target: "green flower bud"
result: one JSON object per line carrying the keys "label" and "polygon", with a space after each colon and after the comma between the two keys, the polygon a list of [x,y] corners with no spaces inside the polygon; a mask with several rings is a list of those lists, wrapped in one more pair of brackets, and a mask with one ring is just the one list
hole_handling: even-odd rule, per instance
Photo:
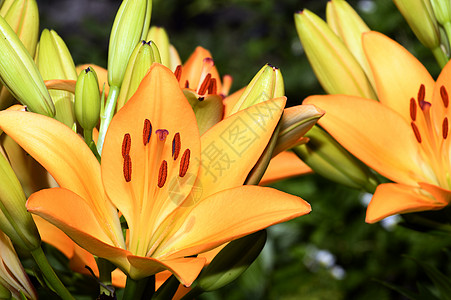
{"label": "green flower bud", "polygon": [[377,99],[372,87],[365,74],[362,68],[354,56],[346,46],[324,21],[313,13],[305,9],[294,16],[297,31],[301,42],[303,46],[308,59],[320,83],[326,92],[330,94],[340,94],[353,95],[373,99]]}
{"label": "green flower bud", "polygon": [[317,126],[314,126],[304,135],[310,139],[306,144],[291,148],[301,159],[317,173],[326,178],[339,183],[353,188],[360,189],[373,193],[378,185],[378,181],[369,168],[348,152],[328,134]]}
{"label": "green flower bud", "polygon": [[26,198],[19,181],[6,158],[0,152],[0,180],[2,183],[0,186],[0,228],[15,244],[24,249],[31,250],[37,249],[40,246],[41,240],[35,224],[30,214],[25,208]]}
{"label": "green flower bud", "polygon": [[157,47],[153,41],[146,42],[142,40],[135,48],[131,56],[127,66],[122,85],[118,98],[117,109],[118,110],[123,107],[128,100],[136,91],[139,85],[151,66],[154,62],[161,63],[160,53]]}
{"label": "green flower bud", "polygon": [[23,104],[27,106],[30,111],[53,117],[55,114],[55,109],[52,101],[37,67],[32,58],[20,40],[3,17],[0,17],[0,56],[3,60],[0,60],[0,80],[8,89],[15,98]]}
{"label": "green flower bud", "polygon": [[108,81],[110,86],[122,87],[121,86],[128,62],[132,53],[139,41],[147,37],[150,21],[152,4],[151,0],[124,0],[121,5],[116,15],[110,37],[108,60]]}
{"label": "green flower bud", "polygon": [[353,8],[344,0],[332,0],[327,3],[326,11],[327,21],[328,25],[343,42],[357,60],[365,72],[373,87],[375,87],[375,85],[372,73],[362,47],[362,33],[370,31],[370,29]]}
{"label": "green flower bud", "polygon": [[230,114],[233,114],[239,111],[247,108],[253,105],[275,98],[284,96],[285,93],[283,79],[280,70],[276,67],[266,64],[254,77],[244,91],[239,99],[231,110]]}
{"label": "green flower bud", "polygon": [[[44,80],[62,79],[69,80],[77,80],[77,75],[74,63],[70,53],[66,45],[59,35],[53,30],[44,29],[41,36],[36,57],[36,62],[39,70]],[[50,90],[49,93],[54,103],[56,111],[55,119],[67,125],[68,127],[72,127],[75,122],[75,118],[73,106],[74,104],[74,95],[70,92],[58,90]]]}
{"label": "green flower bud", "polygon": [[76,118],[82,128],[88,131],[93,129],[99,121],[101,103],[97,76],[93,68],[89,67],[81,72],[78,78],[75,89],[75,112]]}
{"label": "green flower bud", "polygon": [[449,0],[431,0],[431,3],[436,20],[443,26],[450,26],[448,25],[451,21],[451,4]]}
{"label": "green flower bud", "polygon": [[168,36],[164,28],[155,26],[152,26],[148,32],[146,40],[154,42],[158,48],[161,58],[161,64],[162,64],[167,67],[170,68],[170,45]]}
{"label": "green flower bud", "polygon": [[197,280],[198,285],[194,288],[204,291],[214,291],[230,283],[240,276],[255,260],[262,250],[265,244],[267,236],[266,230],[262,230],[233,241],[228,244],[219,252],[208,266],[201,273]]}

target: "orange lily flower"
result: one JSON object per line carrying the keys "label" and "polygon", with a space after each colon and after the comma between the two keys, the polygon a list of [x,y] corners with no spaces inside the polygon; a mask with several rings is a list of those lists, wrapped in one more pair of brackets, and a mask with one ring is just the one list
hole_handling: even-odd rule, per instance
{"label": "orange lily flower", "polygon": [[[180,89],[173,73],[162,65],[154,64],[134,95],[114,117],[107,132],[100,165],[83,140],[66,126],[50,118],[27,112],[0,111],[0,127],[48,170],[61,187],[38,191],[29,198],[27,205],[29,211],[42,217],[62,230],[79,245],[94,255],[110,260],[133,279],[137,280],[168,269],[186,286],[191,285],[205,264],[205,258],[195,256],[227,242],[269,226],[310,212],[310,205],[299,198],[273,189],[254,186],[241,186],[265,148],[285,106],[285,99],[273,99],[269,104],[279,107],[278,112],[271,115],[260,114],[264,105],[252,107],[217,124],[200,138],[194,113]],[[126,244],[120,225],[117,208],[126,219],[129,230],[129,238]],[[212,156],[213,150],[220,150],[219,155]],[[234,130],[242,134],[237,137]]]}
{"label": "orange lily flower", "polygon": [[304,103],[312,103],[325,110],[326,114],[319,122],[332,136],[354,155],[373,169],[394,182],[382,184],[378,186],[367,209],[366,221],[372,223],[394,214],[440,209],[449,204],[451,200],[450,163],[449,121],[450,111],[448,93],[451,89],[451,65],[447,64],[435,83],[426,69],[418,60],[399,44],[376,31],[363,34],[363,47],[375,79],[379,101],[342,95],[313,96],[306,99]]}

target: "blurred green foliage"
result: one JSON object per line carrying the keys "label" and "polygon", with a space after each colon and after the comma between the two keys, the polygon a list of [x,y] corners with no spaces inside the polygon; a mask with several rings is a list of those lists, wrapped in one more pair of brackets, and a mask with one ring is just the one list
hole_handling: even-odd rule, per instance
{"label": "blurred green foliage", "polygon": [[[270,228],[268,242],[261,256],[239,280],[219,291],[202,295],[201,299],[367,299],[405,299],[399,294],[388,289],[375,280],[383,281],[415,291],[417,280],[430,287],[430,281],[417,264],[403,255],[410,256],[436,267],[446,274],[451,274],[449,254],[444,250],[450,246],[451,241],[442,236],[420,233],[398,225],[384,227],[380,224],[369,225],[364,222],[365,208],[362,204],[363,193],[329,182],[315,174],[276,183],[274,187],[302,197],[312,205],[313,210],[310,215]],[[192,1],[168,0],[155,0],[153,9],[152,24],[165,27],[184,62],[198,44],[209,49],[212,53],[219,73],[232,75],[234,79],[232,90],[236,90],[247,84],[262,65],[268,62],[281,68],[290,105],[299,104],[307,95],[323,93],[304,55],[294,27],[293,14],[306,7],[324,18],[326,1],[274,0],[270,1],[258,0],[196,0]],[[64,23],[64,15],[55,20],[54,14],[75,13],[63,11],[63,1],[51,1],[37,0],[41,8],[42,28],[54,28],[67,43],[77,64],[91,62],[106,67],[108,36],[114,16],[120,1],[98,1],[107,5],[100,11],[83,10],[77,22],[70,25]],[[353,0],[349,1],[371,28],[394,38],[421,60],[436,78],[440,70],[429,51],[418,42],[390,0]]]}

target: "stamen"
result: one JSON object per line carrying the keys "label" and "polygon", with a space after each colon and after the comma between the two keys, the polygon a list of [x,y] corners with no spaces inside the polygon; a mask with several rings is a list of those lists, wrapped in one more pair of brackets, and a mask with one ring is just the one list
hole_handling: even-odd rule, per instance
{"label": "stamen", "polygon": [[425,97],[425,88],[424,84],[421,84],[418,92],[418,102],[421,103],[419,102],[424,101]]}
{"label": "stamen", "polygon": [[166,160],[163,160],[160,166],[158,177],[158,187],[161,188],[163,187],[166,181],[167,177],[167,164]]}
{"label": "stamen", "polygon": [[125,156],[129,155],[131,146],[131,137],[129,133],[126,133],[124,136],[122,146],[122,155],[125,159]]}
{"label": "stamen", "polygon": [[168,130],[164,129],[159,129],[155,131],[158,136],[160,141],[164,141],[169,133]]}
{"label": "stamen", "polygon": [[178,133],[177,132],[174,136],[172,144],[172,155],[174,160],[176,160],[178,157],[180,152],[181,146],[180,134]]}
{"label": "stamen", "polygon": [[222,81],[222,88],[220,92],[221,96],[223,97],[227,96],[231,87],[233,80],[233,78],[229,75],[224,75]]}
{"label": "stamen", "polygon": [[124,156],[123,172],[124,176],[126,182],[130,182],[131,181],[132,165],[131,159],[129,155],[128,154]]}
{"label": "stamen", "polygon": [[210,83],[211,75],[209,72],[205,77],[198,91],[199,96],[200,95],[204,95],[206,93]]}
{"label": "stamen", "polygon": [[175,69],[174,74],[177,79],[177,81],[180,81],[182,73],[182,67],[183,66],[179,65],[176,67],[176,71]]}
{"label": "stamen", "polygon": [[442,133],[443,139],[446,139],[448,135],[449,126],[448,122],[448,118],[446,117],[445,117],[442,124]]}
{"label": "stamen", "polygon": [[216,79],[211,77],[210,82],[208,89],[208,94],[217,94],[217,88]]}
{"label": "stamen", "polygon": [[149,143],[152,132],[152,127],[151,122],[147,119],[146,118],[144,122],[143,133],[143,143],[145,147],[148,143]]}
{"label": "stamen", "polygon": [[412,121],[415,121],[416,119],[416,111],[417,113],[416,103],[414,98],[411,98],[410,101],[410,114]]}
{"label": "stamen", "polygon": [[183,178],[186,174],[189,166],[190,154],[190,150],[188,149],[186,149],[183,154],[180,163],[179,176]]}
{"label": "stamen", "polygon": [[440,94],[445,108],[447,108],[449,104],[449,99],[447,91],[445,87],[443,86],[441,86],[440,89]]}
{"label": "stamen", "polygon": [[422,110],[422,111],[427,113],[429,110],[431,106],[431,103],[423,100],[424,101],[419,101],[419,105]]}
{"label": "stamen", "polygon": [[411,126],[412,128],[418,143],[421,143],[422,139],[421,138],[420,132],[419,132],[418,128],[414,122],[411,122]]}

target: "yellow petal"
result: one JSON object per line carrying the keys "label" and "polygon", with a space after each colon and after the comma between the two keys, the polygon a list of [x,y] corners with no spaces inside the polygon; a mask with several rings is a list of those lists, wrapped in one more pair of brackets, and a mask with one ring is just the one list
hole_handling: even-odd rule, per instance
{"label": "yellow petal", "polygon": [[197,183],[201,193],[197,194],[195,201],[199,200],[199,197],[204,198],[217,192],[226,189],[242,185],[267,145],[279,120],[286,102],[285,97],[281,97],[263,102],[236,113],[225,119],[217,124],[201,136],[202,151],[201,155],[202,165]]}
{"label": "yellow petal", "polygon": [[[439,198],[434,198],[429,194],[422,192],[420,188],[402,184],[388,183],[379,185],[367,209],[366,220],[367,223],[373,223],[391,215],[429,210],[440,209],[447,205],[448,203]],[[449,200],[451,192],[446,190],[448,199]]]}
{"label": "yellow petal", "polygon": [[416,58],[400,45],[383,34],[376,32],[363,33],[363,47],[375,79],[377,93],[380,102],[401,114],[406,121],[410,122],[410,100],[413,96],[416,100],[421,83],[425,85],[426,100],[431,99],[434,81],[427,70]]}
{"label": "yellow petal", "polygon": [[303,103],[312,103],[325,110],[326,114],[320,119],[319,124],[325,128],[337,141],[360,160],[384,176],[394,181],[416,186],[418,181],[426,181],[433,182],[432,179],[427,179],[421,167],[423,163],[419,155],[420,149],[410,125],[400,115],[386,107],[377,101],[342,95],[335,95],[331,96],[313,96],[306,99]]}
{"label": "yellow petal", "polygon": [[285,151],[272,158],[264,175],[260,182],[260,185],[267,185],[273,182],[287,178],[307,174],[313,172],[305,163],[300,160],[298,156],[292,152]]}
{"label": "yellow petal", "polygon": [[153,255],[158,256],[165,256],[172,257],[189,256],[210,250],[230,241],[278,223],[283,222],[308,213],[311,211],[310,205],[301,198],[287,194],[271,188],[254,186],[241,186],[236,188],[225,190],[215,194],[197,203],[185,217],[182,225],[175,231],[170,234],[167,240],[163,242]]}

